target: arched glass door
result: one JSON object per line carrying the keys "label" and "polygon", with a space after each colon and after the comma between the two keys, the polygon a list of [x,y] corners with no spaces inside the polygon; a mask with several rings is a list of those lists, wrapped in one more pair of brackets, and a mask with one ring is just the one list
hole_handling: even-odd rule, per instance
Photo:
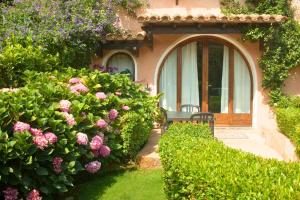
{"label": "arched glass door", "polygon": [[250,71],[246,61],[241,53],[232,45],[228,43],[214,39],[201,39],[187,42],[176,47],[165,59],[161,68],[159,78],[159,91],[164,94],[160,100],[160,105],[166,109],[171,111],[179,110],[181,105],[186,104],[191,104],[200,106],[202,112],[211,112],[215,113],[217,124],[222,125],[252,125],[252,113],[252,87]]}

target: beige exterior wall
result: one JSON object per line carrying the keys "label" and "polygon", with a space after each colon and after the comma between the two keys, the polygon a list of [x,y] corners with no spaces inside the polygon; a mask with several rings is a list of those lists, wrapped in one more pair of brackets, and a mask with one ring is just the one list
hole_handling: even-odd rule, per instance
{"label": "beige exterior wall", "polygon": [[300,0],[292,0],[292,5],[295,10],[295,19],[299,21],[300,23]]}
{"label": "beige exterior wall", "polygon": [[178,0],[178,5],[176,5],[176,0],[152,0],[150,1],[149,2],[149,7],[152,8],[171,8],[178,7],[193,8],[197,7],[208,8],[215,8],[220,7],[220,1],[218,0]]}
{"label": "beige exterior wall", "polygon": [[298,66],[290,71],[290,74],[286,81],[284,82],[283,91],[285,94],[290,95],[295,95],[300,96],[300,66]]}

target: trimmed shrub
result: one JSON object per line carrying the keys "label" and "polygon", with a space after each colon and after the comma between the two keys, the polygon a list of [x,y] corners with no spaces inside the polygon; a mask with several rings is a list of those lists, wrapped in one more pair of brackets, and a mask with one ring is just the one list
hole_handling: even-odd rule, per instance
{"label": "trimmed shrub", "polygon": [[33,70],[42,72],[49,71],[53,70],[58,68],[58,56],[51,55],[46,53],[44,48],[41,46],[34,46],[33,43],[32,38],[28,37],[21,41],[17,38],[13,37],[12,38],[6,39],[0,53],[0,87],[17,87],[24,84],[22,80],[24,70]]}
{"label": "trimmed shrub", "polygon": [[0,99],[0,181],[1,197],[13,194],[19,197],[42,196],[49,199],[55,194],[67,191],[69,187],[73,186],[73,177],[80,172],[86,171],[90,173],[96,173],[101,168],[116,162],[123,162],[134,157],[138,151],[147,140],[155,118],[158,112],[156,108],[157,98],[149,96],[142,86],[134,83],[125,75],[111,75],[97,71],[67,69],[65,72],[49,72],[45,73],[31,72],[26,72],[24,80],[26,83],[25,87],[8,92],[1,92]]}
{"label": "trimmed shrub", "polygon": [[218,199],[274,199],[279,200],[296,199],[300,199],[300,165],[297,163],[286,163],[274,160],[268,160],[230,148],[210,137],[208,127],[203,125],[183,124],[173,124],[170,128],[164,135],[160,142],[160,152],[161,160],[164,170],[164,179],[165,189],[168,199],[209,199],[213,200]]}
{"label": "trimmed shrub", "polygon": [[276,112],[277,116],[276,116],[279,129],[284,134],[295,144],[296,148],[296,152],[300,157],[300,108],[294,107],[290,107],[286,108],[280,108],[276,110]]}

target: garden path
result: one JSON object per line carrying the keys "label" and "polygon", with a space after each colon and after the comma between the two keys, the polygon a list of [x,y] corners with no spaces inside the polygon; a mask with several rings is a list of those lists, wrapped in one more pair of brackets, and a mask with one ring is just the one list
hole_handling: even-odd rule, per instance
{"label": "garden path", "polygon": [[[232,148],[238,149],[243,151],[255,154],[264,158],[268,158],[272,159],[283,160],[282,156],[275,150],[266,144],[263,136],[259,132],[254,129],[250,127],[215,127],[215,137],[226,145]],[[139,153],[137,157],[137,161],[138,161],[140,168],[146,169],[151,168],[158,168],[162,166],[159,159],[158,148],[158,143],[161,136],[160,129],[154,129],[151,134],[147,143],[143,149]]]}

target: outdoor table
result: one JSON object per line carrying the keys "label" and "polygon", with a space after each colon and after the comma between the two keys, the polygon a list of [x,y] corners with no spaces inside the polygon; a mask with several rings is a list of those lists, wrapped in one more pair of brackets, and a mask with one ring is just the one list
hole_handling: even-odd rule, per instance
{"label": "outdoor table", "polygon": [[167,111],[167,119],[170,124],[170,122],[183,121],[190,121],[190,118],[192,114],[193,114],[195,113],[188,112],[172,111]]}

